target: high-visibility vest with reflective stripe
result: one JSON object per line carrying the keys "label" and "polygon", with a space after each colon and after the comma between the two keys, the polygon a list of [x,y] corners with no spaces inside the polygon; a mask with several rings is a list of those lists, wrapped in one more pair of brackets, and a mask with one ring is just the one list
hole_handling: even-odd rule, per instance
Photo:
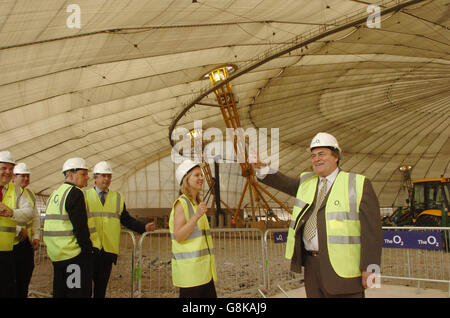
{"label": "high-visibility vest with reflective stripe", "polygon": [[[69,259],[75,257],[82,252],[73,232],[73,226],[69,218],[69,216],[65,208],[65,203],[70,190],[75,186],[65,183],[52,193],[47,202],[47,206],[44,227],[43,239],[47,247],[47,252],[51,260],[55,262]],[[92,234],[95,229],[89,229]]]}
{"label": "high-visibility vest with reflective stripe", "polygon": [[[34,192],[31,190],[27,188],[24,189],[20,188],[22,192],[22,195],[25,194],[30,204],[33,208],[34,210],[36,200],[36,196]],[[25,223],[19,222],[16,224],[18,225],[25,228],[27,231],[28,235],[28,239],[31,244],[32,240],[32,231],[33,217],[32,219]],[[19,242],[18,236],[16,236],[14,241],[14,245],[18,244]]]}
{"label": "high-visibility vest with reflective stripe", "polygon": [[117,254],[119,253],[120,237],[121,230],[120,217],[123,211],[124,205],[124,200],[122,194],[109,190],[104,205],[101,202],[98,194],[94,188],[86,190],[86,196],[88,208],[89,221],[89,228],[95,227],[99,243],[99,249],[103,248],[107,252]]}
{"label": "high-visibility vest with reflective stripe", "polygon": [[[361,230],[359,216],[359,205],[362,197],[363,187],[365,177],[361,175],[357,174],[340,171],[337,176],[331,189],[326,204],[325,209],[327,244],[330,262],[336,274],[341,277],[348,278],[361,276],[360,266],[361,246]],[[295,243],[295,234],[301,219],[309,209],[314,199],[319,177],[313,173],[302,173],[300,177],[300,185],[298,189],[290,224],[286,249],[286,258],[292,259]]]}
{"label": "high-visibility vest with reflective stripe", "polygon": [[100,239],[99,234],[97,231],[94,223],[91,219],[91,215],[89,212],[89,208],[87,200],[87,191],[84,189],[82,189],[85,199],[86,208],[88,220],[88,225],[90,233],[90,239],[93,247],[100,249],[102,245]]}
{"label": "high-visibility vest with reflective stripe", "polygon": [[[17,222],[10,217],[6,217],[0,216],[0,251],[13,251],[13,245],[16,234],[16,228]],[[18,201],[20,197],[20,187],[15,187],[13,183],[9,181],[7,189],[3,197],[2,202],[10,208],[12,209],[16,209],[18,205]]]}
{"label": "high-visibility vest with reflective stripe", "polygon": [[202,285],[207,283],[212,279],[217,280],[217,276],[216,267],[213,244],[208,221],[206,213],[198,220],[197,224],[188,238],[181,242],[176,241],[174,235],[174,222],[175,204],[179,201],[183,208],[187,223],[194,214],[197,208],[196,204],[192,203],[187,196],[182,195],[175,201],[170,215],[169,224],[172,242],[172,278],[174,286],[186,288]]}

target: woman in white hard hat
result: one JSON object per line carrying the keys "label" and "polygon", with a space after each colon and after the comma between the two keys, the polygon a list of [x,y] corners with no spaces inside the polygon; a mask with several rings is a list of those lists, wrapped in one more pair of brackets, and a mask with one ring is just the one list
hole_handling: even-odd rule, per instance
{"label": "woman in white hard hat", "polygon": [[201,201],[200,196],[204,179],[202,172],[198,164],[190,160],[186,160],[177,168],[176,173],[177,180],[180,185],[180,194],[174,203],[170,216],[169,225],[172,242],[172,276],[173,284],[180,288],[180,298],[217,298],[214,282],[217,278],[216,268],[213,245],[208,219],[205,214],[207,210],[206,203]]}

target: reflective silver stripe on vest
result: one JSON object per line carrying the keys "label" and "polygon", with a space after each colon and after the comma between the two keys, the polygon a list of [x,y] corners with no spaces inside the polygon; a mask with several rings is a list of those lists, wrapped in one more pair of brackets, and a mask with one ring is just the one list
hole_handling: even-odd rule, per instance
{"label": "reflective silver stripe on vest", "polygon": [[300,177],[300,181],[299,186],[304,182],[316,174],[313,172],[306,174]]}
{"label": "reflective silver stripe on vest", "polygon": [[[64,231],[44,231],[43,234],[45,236],[73,236],[73,230],[68,230]],[[91,233],[95,233],[96,231],[96,229],[94,228],[89,228],[89,232]]]}
{"label": "reflective silver stripe on vest", "polygon": [[12,227],[0,226],[0,232],[14,232],[15,234],[16,230],[16,227]]}
{"label": "reflective silver stripe on vest", "polygon": [[[349,173],[348,193],[349,207],[349,212],[326,212],[326,216],[327,220],[350,220],[359,221],[359,215],[357,207],[356,182],[356,174],[352,173]],[[361,240],[360,236],[328,236],[329,243],[336,244],[360,244]]]}
{"label": "reflective silver stripe on vest", "polygon": [[300,208],[300,210],[304,208],[304,207],[307,203],[297,198],[296,198],[294,202],[294,206],[296,206],[296,207]]}
{"label": "reflective silver stripe on vest", "polygon": [[182,196],[179,198],[182,198],[186,203],[188,207],[189,217],[192,218],[194,214],[193,206],[191,204],[188,199]]}
{"label": "reflective silver stripe on vest", "polygon": [[68,230],[64,231],[44,231],[43,234],[45,236],[71,236],[73,235],[73,231],[71,230]]}
{"label": "reflective silver stripe on vest", "polygon": [[65,200],[67,196],[69,191],[71,190],[73,186],[71,186],[67,188],[64,192],[60,202],[60,208],[59,206],[60,212],[60,214],[62,214],[64,209]]}
{"label": "reflective silver stripe on vest", "polygon": [[356,183],[356,174],[352,173],[349,173],[348,199],[349,201],[349,212],[341,211],[343,212],[326,212],[326,216],[327,220],[359,220],[359,215],[357,207]]}
{"label": "reflective silver stripe on vest", "polygon": [[291,220],[290,224],[290,228],[295,229],[295,222],[296,224],[295,220]]}
{"label": "reflective silver stripe on vest", "polygon": [[[297,198],[296,198],[294,202],[294,207],[298,207],[300,210],[300,211],[305,207],[307,203]],[[295,229],[296,220],[291,220],[290,225],[291,228],[294,229]]]}
{"label": "reflective silver stripe on vest", "polygon": [[116,203],[116,213],[118,217],[120,213],[120,208],[121,196],[118,192],[116,195],[117,199],[115,200],[117,200]]}
{"label": "reflective silver stripe on vest", "polygon": [[15,186],[16,203],[16,207],[19,207],[19,202],[22,194],[20,189],[22,189],[18,186]]}
{"label": "reflective silver stripe on vest", "polygon": [[28,197],[31,198],[33,205],[34,206],[35,206],[36,200],[35,196],[33,194],[30,189],[25,188],[24,191],[26,191],[28,193]]}
{"label": "reflective silver stripe on vest", "polygon": [[[196,225],[189,236],[189,237],[186,238],[186,240],[201,237],[203,234],[204,236],[204,231],[200,231],[198,228],[198,227],[197,223]],[[191,218],[195,215],[193,214],[195,213],[192,205],[187,198],[186,198],[182,196],[179,198],[182,198],[186,203],[188,207],[189,218]]]}
{"label": "reflective silver stripe on vest", "polygon": [[[186,259],[190,259],[208,255],[210,254],[210,252],[208,249],[202,249],[204,250],[200,250],[191,252],[173,253],[172,256],[172,258],[177,260]],[[211,254],[214,254],[214,249],[212,249],[211,252]]]}
{"label": "reflective silver stripe on vest", "polygon": [[[300,179],[299,186],[307,180],[314,176],[316,174],[313,172],[309,173],[308,173],[302,176],[300,176]],[[307,203],[297,198],[296,198],[294,202],[294,207],[298,207],[301,210],[305,207]],[[295,231],[296,220],[291,220],[290,224],[290,228],[294,229]]]}
{"label": "reflective silver stripe on vest", "polygon": [[327,220],[359,220],[359,213],[345,212],[327,212],[326,214]]}
{"label": "reflective silver stripe on vest", "polygon": [[115,218],[119,219],[120,217],[118,213],[112,212],[88,212],[88,217],[102,217],[111,218]]}
{"label": "reflective silver stripe on vest", "polygon": [[361,240],[360,236],[328,236],[328,242],[332,244],[361,244]]}
{"label": "reflective silver stripe on vest", "polygon": [[352,214],[357,213],[357,205],[356,186],[356,174],[352,173],[349,173],[348,193],[349,203],[350,210],[348,211]]}
{"label": "reflective silver stripe on vest", "polygon": [[46,213],[44,221],[45,220],[69,220],[69,215],[63,215],[59,214],[61,215],[53,214],[47,214]]}

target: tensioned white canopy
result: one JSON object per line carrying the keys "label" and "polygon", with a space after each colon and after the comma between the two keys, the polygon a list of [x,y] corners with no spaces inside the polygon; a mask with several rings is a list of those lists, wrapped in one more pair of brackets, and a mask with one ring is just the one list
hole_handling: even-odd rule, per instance
{"label": "tensioned white canopy", "polygon": [[[225,126],[213,92],[196,101],[211,85],[204,75],[218,66],[231,65],[237,75],[231,82],[238,106],[242,127],[279,128],[281,172],[294,176],[310,167],[308,147],[312,137],[321,130],[336,135],[344,152],[343,169],[363,174],[371,179],[382,206],[390,206],[397,200],[402,181],[398,166],[405,164],[413,166],[412,178],[449,176],[450,138],[449,122],[450,106],[449,12],[448,0],[406,1],[320,0],[197,0],[156,1],[130,0],[81,0],[73,1],[43,0],[39,1],[11,0],[0,2],[0,150],[10,150],[17,161],[27,162],[32,171],[32,189],[42,194],[48,194],[63,181],[61,170],[63,162],[70,157],[84,157],[92,168],[97,161],[108,160],[113,166],[115,187],[120,189],[135,172],[169,155],[171,148],[169,133],[172,126],[192,129],[194,120],[202,120],[203,128]],[[366,18],[377,10],[370,4],[377,4],[382,13],[381,20]],[[274,191],[282,201],[288,198]]]}

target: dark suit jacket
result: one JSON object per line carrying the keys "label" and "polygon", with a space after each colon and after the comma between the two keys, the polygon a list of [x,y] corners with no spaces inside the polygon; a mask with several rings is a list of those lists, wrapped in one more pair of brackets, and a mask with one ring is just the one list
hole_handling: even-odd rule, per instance
{"label": "dark suit jacket", "polygon": [[[382,237],[382,233],[379,203],[370,181],[366,178],[364,183],[362,196],[359,213],[361,226],[361,252],[360,271],[366,271],[368,265],[373,264],[380,265],[381,261]],[[317,213],[319,250],[320,260],[320,274],[323,282],[328,293],[333,295],[356,293],[364,290],[362,284],[361,277],[353,278],[343,278],[338,276],[333,269],[328,256],[325,217],[325,208],[328,194]],[[291,270],[300,273],[304,265],[305,251],[302,237],[304,226],[310,215],[314,209],[315,203],[315,199],[307,213],[302,217],[297,228],[294,252],[291,262]],[[261,181],[265,184],[292,196],[296,197],[300,179],[288,177],[279,172],[275,174],[269,174]]]}

